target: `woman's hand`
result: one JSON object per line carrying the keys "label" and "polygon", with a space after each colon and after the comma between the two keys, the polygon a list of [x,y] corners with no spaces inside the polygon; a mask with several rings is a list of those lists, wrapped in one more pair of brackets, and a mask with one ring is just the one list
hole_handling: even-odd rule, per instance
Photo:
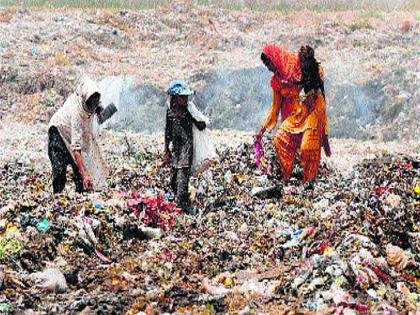
{"label": "woman's hand", "polygon": [[81,152],[81,150],[74,150],[74,159],[77,166],[82,177],[82,181],[84,190],[87,191],[92,191],[93,187],[92,182],[89,176],[84,164]]}
{"label": "woman's hand", "polygon": [[261,128],[255,135],[255,137],[254,135],[255,140],[261,141],[262,138],[265,131],[265,128]]}

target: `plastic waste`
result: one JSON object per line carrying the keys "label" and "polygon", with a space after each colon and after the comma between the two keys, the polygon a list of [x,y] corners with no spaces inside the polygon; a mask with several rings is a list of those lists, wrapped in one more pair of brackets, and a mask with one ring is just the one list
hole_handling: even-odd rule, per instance
{"label": "plastic waste", "polygon": [[311,310],[315,310],[319,308],[320,307],[320,303],[319,301],[315,301],[311,302],[307,301],[309,302],[304,303],[304,306],[307,308]]}
{"label": "plastic waste", "polygon": [[[277,306],[303,313],[330,314],[356,314],[367,305],[372,313],[398,314],[415,308],[418,298],[414,287],[419,274],[409,264],[401,270],[387,261],[386,244],[397,245],[406,254],[415,253],[418,242],[416,219],[418,196],[413,190],[417,170],[370,160],[354,167],[359,174],[357,180],[353,172],[347,176],[337,173],[322,162],[314,190],[309,192],[301,189],[298,166],[285,188],[277,183],[281,171],[265,176],[256,167],[252,141],[234,149],[223,149],[220,163],[212,166],[202,174],[191,177],[190,186],[195,195],[193,206],[200,211],[197,217],[167,214],[160,205],[171,200],[171,195],[163,196],[168,191],[169,170],[159,168],[161,159],[160,152],[151,151],[143,142],[148,136],[133,140],[144,154],[140,156],[126,156],[115,132],[103,129],[104,139],[112,135],[105,149],[119,154],[106,154],[111,168],[110,189],[97,194],[77,194],[67,189],[63,194],[51,196],[49,176],[39,173],[27,165],[0,167],[0,205],[10,205],[19,186],[24,187],[20,200],[7,211],[0,240],[0,260],[8,268],[2,287],[13,310],[22,310],[22,291],[27,305],[36,305],[40,311],[53,314],[75,314],[88,308],[93,312],[108,314],[133,307],[135,312],[148,308],[156,313],[174,313],[181,309],[202,314],[205,304],[212,305],[216,314],[237,313],[249,306],[250,313],[278,310]],[[61,270],[69,287],[64,295],[58,296],[37,290],[25,276],[45,266]],[[253,187],[269,188],[275,185],[291,195],[281,199],[250,196]],[[156,209],[146,215],[165,222],[172,216],[174,222],[166,231],[151,223],[146,225],[143,218],[148,208]],[[45,209],[54,213],[47,218],[51,226],[48,233],[40,234],[36,227],[45,216]],[[402,198],[400,206],[392,211],[386,199],[392,193]],[[223,278],[212,278],[221,270],[230,270]],[[21,242],[21,251],[13,251],[13,242]],[[404,283],[408,291],[400,292],[398,282]],[[225,176],[230,169],[231,182],[226,185]],[[141,199],[147,195],[150,201],[141,203]],[[156,199],[156,195],[162,196],[162,202]]]}
{"label": "plastic waste", "polygon": [[48,231],[50,228],[50,224],[48,220],[44,218],[39,224],[38,222],[37,229],[40,233],[44,233]]}
{"label": "plastic waste", "polygon": [[210,164],[215,162],[219,160],[219,157],[217,153],[211,136],[207,129],[201,131],[193,124],[193,157],[192,168],[193,172],[203,172]]}
{"label": "plastic waste", "polygon": [[377,293],[374,289],[370,288],[372,289],[368,289],[367,292],[372,299],[377,300],[379,299],[379,297]]}
{"label": "plastic waste", "polygon": [[234,284],[233,281],[233,279],[231,278],[226,278],[224,282],[224,286],[227,288],[232,288]]}
{"label": "plastic waste", "polygon": [[64,293],[68,288],[66,280],[64,276],[60,270],[51,268],[47,268],[40,272],[30,275],[35,282],[37,286],[47,291],[51,292],[60,293]]}
{"label": "plastic waste", "polygon": [[10,305],[6,303],[0,303],[0,313],[4,314],[8,314],[12,312],[12,309]]}
{"label": "plastic waste", "polygon": [[410,261],[410,258],[400,247],[392,245],[393,244],[388,244],[386,247],[387,260],[389,265],[394,266],[399,270],[402,270],[406,268]]}
{"label": "plastic waste", "polygon": [[256,139],[254,143],[255,155],[256,155],[255,160],[256,167],[261,169],[262,173],[265,174],[269,174],[270,172],[270,168],[264,156],[263,146],[262,145],[261,140],[257,139]]}
{"label": "plastic waste", "polygon": [[271,297],[274,293],[276,287],[278,283],[277,281],[267,282],[269,281],[258,281],[258,280],[254,278],[246,281],[239,287],[239,292],[246,294],[254,294],[265,297]]}
{"label": "plastic waste", "polygon": [[230,293],[231,291],[231,289],[225,288],[223,284],[212,284],[209,279],[207,279],[207,278],[203,280],[202,285],[203,290],[207,293],[214,296],[224,296]]}
{"label": "plastic waste", "polygon": [[401,201],[401,197],[395,194],[392,194],[392,193],[388,195],[385,200],[386,200],[386,202],[390,207],[391,209],[395,209],[400,207]]}
{"label": "plastic waste", "polygon": [[325,198],[323,199],[322,199],[313,205],[315,209],[320,210],[329,210],[327,209],[329,206],[329,200]]}
{"label": "plastic waste", "polygon": [[1,219],[0,222],[0,232],[1,234],[4,230],[5,231],[7,224],[7,220],[5,219]]}
{"label": "plastic waste", "polygon": [[163,196],[159,195],[154,196],[150,197],[146,197],[140,198],[138,194],[133,193],[132,198],[128,200],[128,206],[133,213],[134,216],[139,217],[142,222],[147,226],[160,228],[164,230],[167,230],[171,228],[175,222],[175,217],[183,211],[175,205],[177,204],[165,200]]}

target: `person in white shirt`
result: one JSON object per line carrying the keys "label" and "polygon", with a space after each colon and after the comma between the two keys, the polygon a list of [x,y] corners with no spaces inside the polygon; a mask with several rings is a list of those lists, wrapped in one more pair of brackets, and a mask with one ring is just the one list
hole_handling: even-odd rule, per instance
{"label": "person in white shirt", "polygon": [[82,192],[94,190],[98,190],[106,186],[106,181],[107,171],[92,129],[95,116],[100,124],[111,117],[117,110],[115,106],[111,104],[104,110],[100,105],[100,93],[97,84],[86,75],[80,82],[74,93],[70,95],[64,104],[53,116],[50,121],[49,126],[48,154],[52,165],[52,181],[54,193],[61,193],[64,189],[66,182],[66,173],[68,165],[71,165],[73,172],[73,176],[77,192]]}

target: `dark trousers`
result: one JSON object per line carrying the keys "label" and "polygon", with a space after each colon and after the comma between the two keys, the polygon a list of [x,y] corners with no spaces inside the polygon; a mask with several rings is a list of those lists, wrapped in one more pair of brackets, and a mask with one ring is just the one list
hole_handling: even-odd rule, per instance
{"label": "dark trousers", "polygon": [[56,127],[50,127],[49,132],[48,149],[48,153],[52,166],[52,175],[53,193],[61,193],[64,189],[66,182],[66,174],[68,165],[71,165],[73,172],[73,177],[76,187],[76,192],[83,192],[83,181],[78,167],[70,153],[67,148],[59,132]]}
{"label": "dark trousers", "polygon": [[188,187],[190,175],[190,168],[172,168],[171,187],[176,196],[175,197],[175,201],[180,208],[187,212],[190,211],[191,202],[189,196]]}

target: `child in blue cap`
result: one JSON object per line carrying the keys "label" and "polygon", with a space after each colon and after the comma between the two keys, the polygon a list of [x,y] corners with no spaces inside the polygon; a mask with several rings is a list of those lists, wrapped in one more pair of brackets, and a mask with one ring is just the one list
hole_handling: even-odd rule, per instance
{"label": "child in blue cap", "polygon": [[[207,124],[203,121],[198,121],[193,117],[188,109],[189,105],[189,96],[195,94],[188,87],[185,81],[180,80],[176,80],[171,82],[168,92],[170,99],[166,117],[165,138],[165,150],[164,159],[166,165],[170,165],[172,170],[171,183],[171,187],[175,194],[175,201],[180,208],[187,213],[191,212],[191,205],[188,190],[189,181],[190,177],[193,158],[193,124],[200,130],[204,130]],[[172,150],[169,149],[172,142]]]}

